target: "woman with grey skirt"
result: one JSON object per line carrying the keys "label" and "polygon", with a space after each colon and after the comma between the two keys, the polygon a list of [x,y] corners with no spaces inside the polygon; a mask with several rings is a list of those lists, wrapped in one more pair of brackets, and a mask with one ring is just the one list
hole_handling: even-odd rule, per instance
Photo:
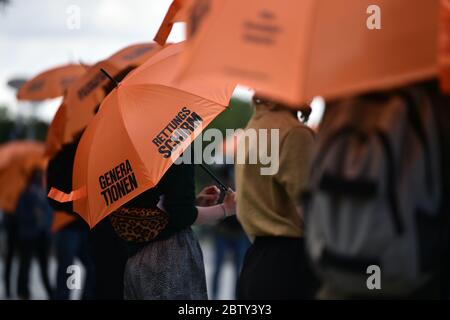
{"label": "woman with grey skirt", "polygon": [[206,188],[195,198],[194,165],[186,164],[178,164],[171,167],[156,186],[130,201],[110,216],[113,227],[116,231],[127,243],[130,250],[124,276],[124,298],[136,300],[151,299],[166,300],[193,299],[198,300],[207,298],[206,279],[202,252],[197,239],[191,229],[191,225],[207,223],[235,214],[235,205],[234,192],[228,192],[222,204],[216,205],[219,197],[219,190],[215,187]]}

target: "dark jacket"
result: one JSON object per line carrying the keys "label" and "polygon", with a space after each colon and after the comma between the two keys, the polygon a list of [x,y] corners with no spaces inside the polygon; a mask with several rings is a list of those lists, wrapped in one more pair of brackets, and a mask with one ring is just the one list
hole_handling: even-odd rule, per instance
{"label": "dark jacket", "polygon": [[[194,223],[197,218],[198,212],[195,203],[195,172],[194,165],[190,164],[173,164],[161,179],[157,186],[146,191],[126,204],[125,207],[150,208],[156,208],[161,196],[162,198],[162,204],[166,213],[168,214],[168,224],[153,241],[155,241],[167,239],[178,232],[190,227]],[[130,256],[135,254],[140,249],[149,243],[142,243],[136,244],[129,241],[128,246]]]}
{"label": "dark jacket", "polygon": [[53,212],[47,201],[45,191],[42,187],[36,184],[30,184],[20,196],[16,210],[19,239],[35,239],[43,232],[50,235],[51,224],[53,217]]}

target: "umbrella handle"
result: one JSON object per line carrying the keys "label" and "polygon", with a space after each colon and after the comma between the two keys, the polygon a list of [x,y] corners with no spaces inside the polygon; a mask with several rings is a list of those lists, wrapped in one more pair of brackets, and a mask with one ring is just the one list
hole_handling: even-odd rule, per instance
{"label": "umbrella handle", "polygon": [[105,69],[101,68],[100,67],[100,71],[101,71],[117,88],[119,84],[116,79],[113,78]]}
{"label": "umbrella handle", "polygon": [[203,164],[199,164],[202,169],[214,180],[219,184],[219,187],[222,191],[227,192],[230,188],[225,185],[214,173],[205,166]]}

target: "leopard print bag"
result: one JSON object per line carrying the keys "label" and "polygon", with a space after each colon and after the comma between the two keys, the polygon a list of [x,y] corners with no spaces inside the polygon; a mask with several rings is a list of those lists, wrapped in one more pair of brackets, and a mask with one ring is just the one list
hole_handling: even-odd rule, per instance
{"label": "leopard print bag", "polygon": [[110,215],[110,221],[115,232],[124,240],[130,242],[141,243],[150,241],[156,238],[167,225],[169,220],[168,218],[168,214],[158,208],[129,208],[121,207]]}

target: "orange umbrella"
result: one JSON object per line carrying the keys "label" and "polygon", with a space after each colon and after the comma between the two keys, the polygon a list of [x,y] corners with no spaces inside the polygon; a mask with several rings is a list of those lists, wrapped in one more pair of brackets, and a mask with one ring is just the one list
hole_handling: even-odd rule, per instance
{"label": "orange umbrella", "polygon": [[447,0],[441,0],[440,3],[439,28],[438,57],[439,67],[439,71],[441,83],[441,87],[445,93],[450,93],[450,2]]}
{"label": "orange umbrella", "polygon": [[75,158],[73,178],[73,191],[69,196],[52,188],[48,196],[60,202],[73,200],[74,210],[92,227],[107,215],[146,190],[155,186],[177,157],[203,129],[221,112],[225,110],[235,85],[207,82],[198,80],[177,82],[172,81],[178,69],[179,53],[183,49],[183,44],[170,45],[158,53],[124,79],[102,102],[99,112],[86,129],[80,141]]}
{"label": "orange umbrella", "polygon": [[146,61],[156,50],[159,46],[153,43],[146,43],[129,46],[119,51],[108,58],[100,62],[89,68],[85,74],[69,87],[63,101],[66,106],[65,108],[66,118],[61,144],[69,143],[73,140],[74,136],[78,134],[84,129],[95,114],[97,107],[105,96],[107,91],[106,87],[110,84],[108,78],[99,70],[102,68],[106,69],[115,77],[122,77],[132,69]]}
{"label": "orange umbrella", "polygon": [[63,139],[65,130],[66,120],[67,122],[66,115],[66,104],[61,104],[48,128],[47,133],[45,144],[45,156],[51,157],[55,155],[61,148],[63,144],[64,140]]}
{"label": "orange umbrella", "polygon": [[157,33],[154,38],[154,41],[161,45],[166,44],[167,39],[173,27],[174,23],[179,22],[183,22],[187,21],[188,17],[188,10],[191,4],[192,4],[192,0],[174,0],[170,6],[162,23]]}
{"label": "orange umbrella", "polygon": [[20,88],[17,94],[17,100],[25,100],[38,101],[58,97],[63,95],[68,86],[81,76],[86,72],[86,66],[78,64],[70,64],[54,68],[39,74],[30,80],[26,81]]}
{"label": "orange umbrella", "polygon": [[7,212],[14,212],[20,195],[26,186],[30,175],[36,168],[44,169],[46,165],[46,161],[44,157],[44,147],[41,143],[28,141],[24,141],[22,142],[11,142],[0,147],[0,208]]}
{"label": "orange umbrella", "polygon": [[19,141],[14,141],[10,142],[0,145],[0,171],[6,168],[13,163],[18,159],[28,156],[29,154],[36,155],[42,155],[44,149],[42,143],[31,140],[23,140]]}
{"label": "orange umbrella", "polygon": [[[196,26],[184,56],[182,77],[208,74],[213,77],[235,80],[256,90],[260,95],[292,105],[302,104],[319,95],[330,99],[377,89],[384,89],[435,76],[437,72],[437,0],[282,0],[218,0],[212,1],[198,0],[192,9],[197,18],[188,21]],[[371,11],[374,5],[380,7],[381,29],[371,29],[377,20],[377,11]]]}

